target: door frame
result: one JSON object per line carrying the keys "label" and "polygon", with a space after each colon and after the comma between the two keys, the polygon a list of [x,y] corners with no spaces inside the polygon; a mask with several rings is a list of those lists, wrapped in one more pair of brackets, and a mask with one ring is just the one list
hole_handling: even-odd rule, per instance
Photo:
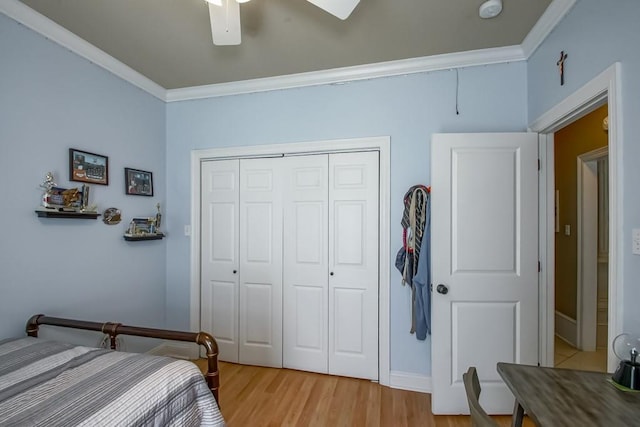
{"label": "door frame", "polygon": [[609,266],[607,371],[614,372],[616,365],[616,359],[611,346],[612,340],[622,332],[623,306],[622,293],[623,287],[618,278],[623,269],[623,239],[618,234],[618,227],[623,225],[622,188],[622,131],[621,64],[617,62],[546,112],[530,124],[529,130],[539,133],[540,173],[539,200],[539,245],[541,269],[539,286],[540,300],[540,328],[539,363],[543,366],[554,366],[554,319],[555,257],[554,238],[555,229],[554,210],[555,189],[554,170],[554,132],[562,128],[605,104],[608,104],[609,130],[608,138],[609,156]]}
{"label": "door frame", "polygon": [[379,384],[388,386],[390,381],[390,303],[389,299],[390,283],[390,153],[390,136],[385,136],[373,137],[264,145],[235,147],[226,147],[195,150],[191,151],[191,230],[190,261],[190,327],[192,331],[200,331],[200,249],[201,245],[200,232],[201,161],[235,158],[266,157],[280,157],[290,155],[328,154],[332,153],[366,151],[379,151],[379,293],[378,358]]}
{"label": "door frame", "polygon": [[[576,327],[577,347],[583,351],[596,351],[598,292],[597,275],[598,265],[588,261],[598,257],[598,176],[597,161],[608,156],[608,147],[603,147],[577,156],[577,275],[577,296]],[[591,172],[595,169],[595,173]]]}

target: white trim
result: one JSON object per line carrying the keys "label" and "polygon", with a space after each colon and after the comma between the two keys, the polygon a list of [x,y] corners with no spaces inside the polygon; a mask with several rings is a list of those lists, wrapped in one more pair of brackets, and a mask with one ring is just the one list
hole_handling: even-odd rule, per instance
{"label": "white trim", "polygon": [[391,371],[390,376],[389,387],[396,389],[406,390],[423,393],[432,393],[433,388],[432,385],[432,377],[418,374],[398,371]]}
{"label": "white trim", "polygon": [[353,81],[441,70],[454,68],[520,61],[526,59],[520,46],[507,46],[509,47],[494,48],[400,60],[319,71],[256,79],[168,90],[166,96],[166,101],[170,102],[235,95],[329,84],[342,84]]}
{"label": "white trim", "polygon": [[280,155],[284,154],[323,153],[350,151],[378,150],[380,155],[380,218],[379,233],[380,237],[379,266],[379,384],[389,385],[390,377],[390,343],[389,336],[390,314],[389,310],[390,254],[390,136],[377,137],[267,145],[255,146],[231,147],[197,150],[191,152],[191,232],[190,311],[190,327],[192,331],[200,331],[200,187],[200,166],[202,161],[209,159],[237,157]]}
{"label": "white trim", "polygon": [[0,11],[12,19],[20,23],[63,47],[84,58],[159,99],[164,101],[166,97],[166,90],[162,87],[133,69],[46,17],[17,0],[1,0],[0,5]]}
{"label": "white trim", "polygon": [[577,0],[553,0],[547,9],[520,45],[492,48],[369,64],[296,74],[167,90],[140,73],[17,0],[3,0],[0,4],[0,12],[49,39],[110,72],[159,99],[170,102],[259,92],[328,84],[342,84],[346,82],[464,67],[521,61],[527,60],[570,9]]}
{"label": "white trim", "polygon": [[159,345],[146,352],[146,354],[171,357],[179,359],[190,360],[194,360],[198,358],[198,345],[194,343],[186,343],[171,341],[164,341]]}
{"label": "white trim", "polygon": [[[611,74],[616,74],[615,70],[620,64],[616,63],[572,94],[543,114],[529,126],[532,131],[539,131],[545,133],[552,133],[563,128],[587,114],[593,111],[607,102],[607,93],[611,82],[616,79]],[[615,97],[615,93],[611,95]]]}
{"label": "white trim", "polygon": [[555,336],[557,336],[574,347],[577,347],[577,323],[576,319],[574,319],[558,311],[555,311]]}
{"label": "white trim", "polygon": [[[539,355],[539,364],[543,366],[554,366],[554,345],[553,334],[545,336],[542,331],[555,331],[555,298],[553,285],[555,276],[555,241],[553,237],[548,235],[548,230],[555,230],[555,199],[554,154],[554,134],[539,134],[539,157],[541,169],[539,175],[539,259],[541,270],[539,277],[539,308],[540,312],[539,319],[540,324]],[[545,188],[552,189],[545,192]]]}
{"label": "white trim", "polygon": [[566,15],[576,2],[576,0],[553,0],[549,5],[543,14],[525,38],[521,45],[524,54],[527,59],[533,54],[546,38]]}
{"label": "white trim", "polygon": [[[618,278],[619,272],[623,271],[623,237],[620,232],[623,212],[622,199],[623,190],[622,167],[623,150],[622,117],[621,111],[622,105],[620,77],[621,63],[615,63],[606,70],[548,111],[530,125],[530,130],[542,133],[540,141],[544,148],[546,155],[541,157],[543,171],[547,168],[546,174],[541,174],[539,194],[541,203],[546,203],[554,198],[553,173],[553,162],[549,163],[553,150],[553,133],[602,105],[606,102],[608,106],[609,122],[609,242],[609,298],[608,357],[607,368],[610,373],[616,369],[616,358],[612,350],[611,342],[622,330],[624,284]],[[554,237],[553,212],[547,209],[546,216],[541,216],[540,229],[540,258],[544,274],[540,275],[541,300],[540,309],[541,322],[540,333],[540,342],[547,350],[541,354],[540,363],[544,366],[553,366],[554,307],[553,294],[554,287],[553,266],[553,250],[549,248]]]}
{"label": "white trim", "polygon": [[597,262],[598,254],[598,183],[597,160],[608,156],[608,147],[605,146],[578,156],[577,161],[577,300],[576,325],[577,348],[583,351],[596,351],[597,321],[597,284],[598,266]]}

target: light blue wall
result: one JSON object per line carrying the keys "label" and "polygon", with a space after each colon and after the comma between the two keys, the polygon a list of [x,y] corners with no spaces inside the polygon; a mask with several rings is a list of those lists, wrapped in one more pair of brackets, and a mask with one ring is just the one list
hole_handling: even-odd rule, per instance
{"label": "light blue wall", "polygon": [[[153,215],[156,202],[165,202],[165,104],[113,75],[0,14],[0,188],[2,236],[0,240],[0,338],[24,334],[24,324],[32,314],[41,313],[100,321],[113,320],[128,323],[163,327],[165,307],[165,242],[127,243],[121,237],[131,216]],[[109,156],[109,186],[92,185],[91,199],[101,210],[113,206],[122,209],[124,221],[117,226],[107,226],[100,220],[40,219],[33,211],[39,204],[42,192],[39,186],[47,171],[53,171],[60,187],[76,187],[68,179],[68,151],[71,147]],[[153,171],[157,198],[126,196],[124,192],[124,166]]]}
{"label": "light blue wall", "polygon": [[[371,80],[339,85],[329,85],[236,96],[170,103],[167,108],[167,175],[168,227],[172,237],[167,242],[167,321],[169,326],[182,329],[189,328],[190,262],[190,239],[183,234],[183,226],[190,223],[190,152],[196,149],[352,138],[386,135],[391,136],[391,266],[401,242],[402,197],[408,188],[417,183],[429,184],[430,136],[436,132],[520,131],[526,130],[526,63],[514,63],[463,69],[459,71],[460,116],[455,113],[456,71],[445,71]],[[391,327],[391,370],[425,374],[431,373],[429,342],[418,342],[410,333],[410,289],[400,286],[400,274],[392,267],[390,282]]]}
{"label": "light blue wall", "polygon": [[[622,185],[623,221],[619,237],[622,241],[623,271],[619,273],[622,282],[624,302],[624,331],[640,333],[640,312],[637,305],[640,300],[640,257],[631,253],[631,229],[640,227],[640,198],[637,191],[640,186],[640,167],[636,164],[640,157],[640,77],[640,32],[637,27],[640,16],[640,3],[636,0],[618,0],[607,2],[596,0],[578,0],[570,12],[528,61],[529,122],[535,119],[616,62],[621,62],[622,113],[623,157],[622,164],[623,180]],[[562,50],[568,53],[565,72],[565,86],[560,86],[556,63]]]}

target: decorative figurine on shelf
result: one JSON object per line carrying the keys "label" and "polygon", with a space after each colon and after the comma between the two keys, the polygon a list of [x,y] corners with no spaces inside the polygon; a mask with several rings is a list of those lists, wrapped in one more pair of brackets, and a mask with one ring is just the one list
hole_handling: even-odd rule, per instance
{"label": "decorative figurine on shelf", "polygon": [[41,185],[40,183],[40,187],[45,189],[48,193],[51,189],[57,186],[57,185],[54,180],[54,177],[52,172],[47,172],[45,179]]}
{"label": "decorative figurine on shelf", "polygon": [[160,203],[157,203],[156,208],[157,208],[157,212],[155,216],[155,231],[156,233],[160,233],[161,220],[162,216],[160,210]]}
{"label": "decorative figurine on shelf", "polygon": [[87,210],[89,203],[89,196],[90,190],[89,185],[85,184],[82,185],[81,196],[81,205],[80,209],[82,212],[87,211]]}
{"label": "decorative figurine on shelf", "polygon": [[131,220],[127,229],[125,233],[125,235],[130,235],[132,236],[136,234],[136,222],[133,220]]}
{"label": "decorative figurine on shelf", "polygon": [[45,190],[42,196],[42,206],[46,208],[53,207],[50,205],[54,204],[52,200],[52,191],[57,185],[54,179],[53,172],[47,172],[45,179],[39,186]]}
{"label": "decorative figurine on shelf", "polygon": [[65,189],[67,190],[62,191],[63,205],[70,208],[74,205],[81,201],[82,195],[78,188]]}

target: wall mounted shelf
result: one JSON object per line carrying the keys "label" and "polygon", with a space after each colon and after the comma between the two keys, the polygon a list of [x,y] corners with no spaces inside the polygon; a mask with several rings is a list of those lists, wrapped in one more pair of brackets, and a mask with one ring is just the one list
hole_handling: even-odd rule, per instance
{"label": "wall mounted shelf", "polygon": [[96,219],[100,214],[96,212],[84,212],[64,211],[38,209],[34,210],[38,217],[51,218],[60,218],[83,219]]}
{"label": "wall mounted shelf", "polygon": [[164,238],[166,236],[162,233],[157,233],[155,234],[131,235],[124,235],[123,238],[128,241],[139,241],[156,240],[160,240]]}

